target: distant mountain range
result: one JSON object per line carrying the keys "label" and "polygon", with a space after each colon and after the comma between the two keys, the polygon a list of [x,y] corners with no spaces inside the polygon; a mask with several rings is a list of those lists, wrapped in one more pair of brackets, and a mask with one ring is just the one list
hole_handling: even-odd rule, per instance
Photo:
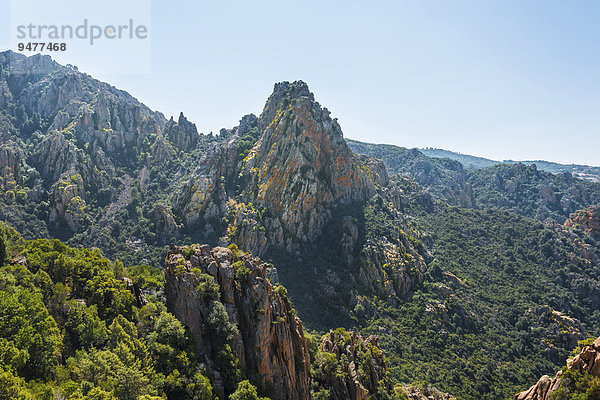
{"label": "distant mountain range", "polygon": [[541,160],[529,161],[531,160],[521,161],[508,160],[498,161],[481,157],[464,154],[447,150],[427,147],[429,148],[419,148],[418,150],[427,156],[437,158],[447,158],[458,161],[463,165],[465,169],[470,170],[485,168],[499,164],[512,164],[521,163],[527,165],[535,164],[538,169],[556,174],[568,172],[579,178],[590,180],[596,182],[600,182],[600,167],[576,164],[562,164],[554,162]]}

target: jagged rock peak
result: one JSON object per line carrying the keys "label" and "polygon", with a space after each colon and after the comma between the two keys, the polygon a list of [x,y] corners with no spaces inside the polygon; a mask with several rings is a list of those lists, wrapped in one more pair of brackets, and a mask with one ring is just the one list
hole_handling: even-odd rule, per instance
{"label": "jagged rock peak", "polygon": [[301,80],[298,80],[293,82],[285,81],[275,83],[274,88],[274,95],[281,94],[286,94],[292,97],[307,96],[313,96],[309,89],[308,84]]}
{"label": "jagged rock peak", "polygon": [[301,80],[290,82],[286,81],[275,83],[273,92],[267,102],[274,102],[277,106],[283,98],[292,99],[301,97],[306,96],[314,101],[314,94],[310,90],[307,84]]}
{"label": "jagged rock peak", "polygon": [[199,139],[199,135],[195,124],[187,120],[182,111],[176,123],[172,116],[165,126],[164,131],[167,138],[178,148],[182,150],[190,150],[195,147]]}
{"label": "jagged rock peak", "polygon": [[238,133],[240,137],[244,136],[246,134],[251,130],[257,127],[258,125],[258,118],[256,115],[252,114],[248,114],[243,116],[239,123],[238,129]]}
{"label": "jagged rock peak", "polygon": [[65,67],[56,62],[48,55],[36,54],[30,57],[8,50],[10,51],[0,52],[0,64],[6,64],[12,68],[11,73],[31,74],[42,75],[50,73]]}
{"label": "jagged rock peak", "polygon": [[298,99],[303,97],[307,99],[309,103],[315,103],[314,93],[310,92],[308,85],[304,82],[299,80],[292,82],[285,81],[283,82],[275,83],[273,92],[268,99],[262,112],[260,118],[260,129],[263,130],[271,123],[280,109],[284,109],[289,105],[292,100]]}
{"label": "jagged rock peak", "polygon": [[375,192],[375,186],[387,179],[367,173],[366,168],[354,155],[344,140],[340,126],[335,119],[330,118],[330,112],[318,104],[303,81],[277,83],[273,93],[269,98],[259,119],[258,127],[261,134],[256,144],[244,159],[242,175],[246,177],[247,187],[245,201],[270,210],[277,219],[267,229],[277,245],[284,245],[289,250],[293,250],[294,242],[312,240],[318,235],[329,216],[330,208],[337,203],[346,204],[367,199]]}

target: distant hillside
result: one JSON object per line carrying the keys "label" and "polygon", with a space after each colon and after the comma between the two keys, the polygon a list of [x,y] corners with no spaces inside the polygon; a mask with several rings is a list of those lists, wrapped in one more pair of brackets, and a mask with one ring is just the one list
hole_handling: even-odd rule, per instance
{"label": "distant hillside", "polygon": [[472,207],[474,203],[471,191],[467,184],[467,174],[461,163],[447,158],[436,158],[428,157],[418,150],[391,145],[365,143],[349,139],[345,139],[349,146],[355,153],[376,157],[382,160],[391,174],[407,175],[435,195],[442,198],[452,204],[467,207]]}
{"label": "distant hillside", "polygon": [[554,174],[540,170],[534,165],[526,165],[522,163],[517,164],[502,164],[492,167],[473,171],[469,173],[468,183],[472,189],[475,200],[476,208],[499,208],[512,211],[522,215],[541,220],[551,219],[562,224],[574,211],[592,205],[600,204],[600,184],[575,178],[570,173]]}
{"label": "distant hillside", "polygon": [[[438,149],[412,149],[391,145],[365,143],[347,139],[347,143],[353,151],[382,159],[391,174],[407,175],[423,186],[436,197],[452,204],[470,208],[500,208],[543,221],[549,218],[561,224],[575,211],[600,202],[600,186],[597,179],[600,175],[592,175],[597,167],[569,166],[544,161],[526,162],[505,161],[500,162]],[[579,167],[578,171],[587,171],[587,180],[577,179],[582,178],[580,174],[573,172],[575,167]],[[589,179],[590,175],[596,179]]]}
{"label": "distant hillside", "polygon": [[525,161],[520,161],[508,160],[498,161],[485,158],[455,152],[447,150],[432,148],[420,148],[419,151],[427,156],[435,158],[448,158],[460,162],[466,170],[472,170],[490,167],[499,164],[514,164],[521,163],[527,165],[535,164],[538,169],[543,171],[550,172],[555,174],[568,172],[579,178],[590,180],[596,182],[600,182],[600,167],[575,164],[562,164],[543,160]]}
{"label": "distant hillside", "polygon": [[[535,164],[538,169],[540,170],[557,174],[568,172],[579,178],[589,180],[596,182],[600,182],[600,167],[574,164],[560,164],[558,163],[540,160],[534,161],[521,161],[522,164],[529,165]],[[509,160],[504,160],[503,163],[516,163],[515,161]]]}
{"label": "distant hillside", "polygon": [[425,155],[434,158],[448,158],[460,162],[466,170],[471,170],[490,167],[501,163],[501,162],[485,158],[454,152],[447,150],[432,148],[419,148],[418,150]]}

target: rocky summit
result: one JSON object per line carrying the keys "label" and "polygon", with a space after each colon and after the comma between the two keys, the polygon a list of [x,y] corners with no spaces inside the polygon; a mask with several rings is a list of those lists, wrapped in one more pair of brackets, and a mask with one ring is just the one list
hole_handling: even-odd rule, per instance
{"label": "rocky summit", "polygon": [[[209,225],[211,219],[230,213],[233,218],[226,230],[229,237],[243,248],[262,255],[271,245],[291,252],[297,250],[299,244],[314,240],[322,231],[324,224],[331,218],[331,209],[339,204],[348,204],[366,200],[375,193],[375,186],[387,184],[387,175],[381,163],[370,168],[351,152],[344,140],[339,124],[331,118],[328,110],[319,105],[305,83],[298,81],[277,83],[259,118],[252,115],[245,116],[231,132],[224,131],[222,135],[230,138],[226,146],[205,157],[188,182],[176,196],[174,204],[188,226],[203,226],[210,230],[218,230],[219,226]],[[248,151],[239,152],[241,144],[250,141]],[[218,182],[223,176],[229,185]]]}
{"label": "rocky summit", "polygon": [[345,143],[340,127],[336,120],[331,119],[329,111],[318,104],[304,82],[298,81],[293,83],[285,82],[276,84],[273,93],[268,100],[258,122],[262,134],[256,144],[243,161],[242,176],[246,181],[244,199],[270,211],[274,218],[265,222],[270,241],[275,245],[284,246],[290,251],[295,249],[296,242],[314,240],[322,231],[323,226],[330,216],[330,208],[337,203],[346,204],[366,199],[375,192],[375,184],[379,184],[386,179],[377,175],[369,176]]}

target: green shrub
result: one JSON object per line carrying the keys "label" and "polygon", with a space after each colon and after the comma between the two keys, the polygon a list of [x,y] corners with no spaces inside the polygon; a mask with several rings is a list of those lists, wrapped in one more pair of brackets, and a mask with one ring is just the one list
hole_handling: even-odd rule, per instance
{"label": "green shrub", "polygon": [[239,261],[242,256],[243,256],[243,252],[239,249],[237,245],[232,243],[227,247],[231,250],[234,262]]}
{"label": "green shrub", "polygon": [[235,278],[244,285],[248,284],[250,280],[251,271],[244,265],[244,261],[240,260],[234,262],[232,266],[234,270]]}
{"label": "green shrub", "polygon": [[251,384],[248,380],[244,380],[239,383],[235,392],[229,396],[229,400],[270,400],[265,397],[259,397],[257,391],[256,387]]}
{"label": "green shrub", "polygon": [[213,276],[203,272],[198,268],[193,268],[191,272],[195,275],[196,279],[196,291],[201,298],[205,301],[218,300],[220,296],[220,287]]}
{"label": "green shrub", "polygon": [[283,299],[287,300],[288,298],[288,294],[287,290],[284,286],[280,285],[276,285],[274,288],[274,293]]}

